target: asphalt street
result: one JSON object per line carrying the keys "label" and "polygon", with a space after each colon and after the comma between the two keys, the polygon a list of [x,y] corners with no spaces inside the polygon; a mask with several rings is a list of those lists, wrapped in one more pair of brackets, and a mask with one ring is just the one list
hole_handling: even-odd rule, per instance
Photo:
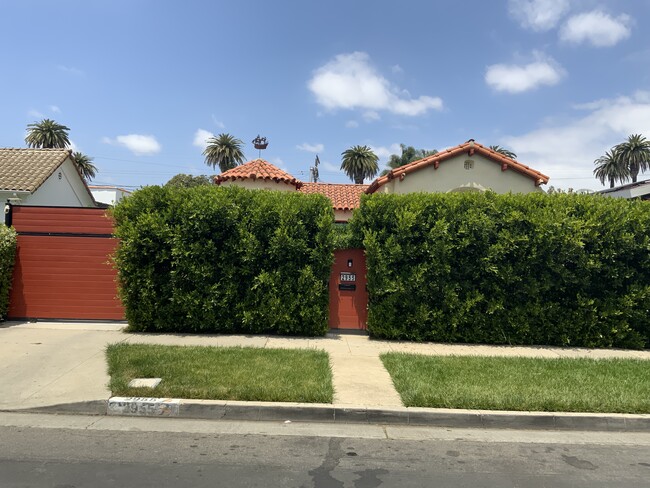
{"label": "asphalt street", "polygon": [[105,487],[228,486],[345,487],[354,488],[391,487],[646,487],[650,478],[650,433],[605,433],[484,430],[292,423],[195,421],[164,419],[142,419],[0,413],[0,487]]}

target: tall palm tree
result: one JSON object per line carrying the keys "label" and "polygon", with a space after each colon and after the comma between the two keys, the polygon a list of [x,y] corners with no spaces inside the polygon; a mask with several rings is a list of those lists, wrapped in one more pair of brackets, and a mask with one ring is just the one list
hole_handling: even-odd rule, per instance
{"label": "tall palm tree", "polygon": [[614,151],[619,164],[626,167],[633,182],[637,182],[637,178],[639,171],[645,171],[650,168],[650,141],[640,134],[633,134],[628,137],[627,141],[615,146]]}
{"label": "tall palm tree", "polygon": [[37,123],[28,124],[27,128],[28,132],[24,140],[30,148],[64,148],[70,145],[68,134],[69,128],[54,121],[49,119],[44,119]]}
{"label": "tall palm tree", "polygon": [[97,168],[93,163],[93,159],[87,155],[80,152],[73,152],[71,156],[72,159],[81,174],[86,181],[90,181],[96,176]]}
{"label": "tall palm tree", "polygon": [[616,181],[620,181],[622,183],[630,178],[629,168],[625,165],[621,165],[614,150],[613,149],[606,152],[605,155],[595,160],[596,167],[593,172],[596,178],[604,185],[606,180],[608,180],[612,189],[615,185]]}
{"label": "tall palm tree", "polygon": [[513,152],[505,148],[498,145],[492,145],[488,148],[504,156],[514,160],[516,159],[517,155]]}
{"label": "tall palm tree", "polygon": [[407,146],[404,144],[400,144],[401,151],[401,155],[391,155],[387,163],[388,168],[382,171],[381,176],[382,176],[388,173],[392,170],[410,163],[417,160],[422,159],[430,155],[436,154],[438,151],[434,149],[432,150],[416,149],[412,146]]}
{"label": "tall palm tree", "polygon": [[224,133],[211,137],[207,142],[207,146],[203,153],[205,157],[205,163],[209,166],[214,167],[219,166],[221,173],[233,168],[244,162],[245,157],[242,148],[243,142],[229,134]]}
{"label": "tall palm tree", "polygon": [[341,169],[353,180],[355,184],[363,184],[364,179],[374,177],[378,172],[378,156],[367,146],[356,145],[347,150],[342,153],[342,160]]}

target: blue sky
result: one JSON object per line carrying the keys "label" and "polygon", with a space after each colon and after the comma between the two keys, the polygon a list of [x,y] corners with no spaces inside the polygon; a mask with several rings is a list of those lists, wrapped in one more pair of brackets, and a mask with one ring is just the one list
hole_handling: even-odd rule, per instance
{"label": "blue sky", "polygon": [[324,1],[182,1],[0,0],[1,23],[0,36],[0,147],[24,147],[25,125],[47,117],[68,126],[75,148],[93,157],[100,173],[92,183],[131,187],[163,183],[177,173],[214,174],[201,156],[206,136],[226,132],[244,140],[247,159],[258,157],[250,142],[257,134],[268,137],[269,147],[261,156],[306,181],[316,153],[320,156],[323,182],[350,182],[339,169],[341,152],[355,144],[367,144],[377,152],[383,164],[403,143],[425,149],[451,147],[473,138],[486,145],[499,144],[516,152],[519,161],[547,174],[556,188],[603,188],[592,176],[593,160],[634,132],[650,135],[650,0],[552,0]]}

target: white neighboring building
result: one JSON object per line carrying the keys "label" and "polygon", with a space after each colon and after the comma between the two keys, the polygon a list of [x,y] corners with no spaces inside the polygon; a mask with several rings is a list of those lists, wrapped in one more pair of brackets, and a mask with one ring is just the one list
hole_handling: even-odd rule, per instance
{"label": "white neighboring building", "polygon": [[65,149],[0,148],[0,198],[3,204],[8,202],[15,205],[81,207],[95,207],[96,203],[88,187],[71,158],[71,151]]}
{"label": "white neighboring building", "polygon": [[599,191],[596,193],[609,197],[618,198],[633,199],[650,200],[650,180],[647,180],[631,183],[608,189]]}
{"label": "white neighboring building", "polygon": [[113,206],[118,203],[126,196],[132,192],[118,187],[101,185],[89,185],[89,188],[95,200],[100,203]]}

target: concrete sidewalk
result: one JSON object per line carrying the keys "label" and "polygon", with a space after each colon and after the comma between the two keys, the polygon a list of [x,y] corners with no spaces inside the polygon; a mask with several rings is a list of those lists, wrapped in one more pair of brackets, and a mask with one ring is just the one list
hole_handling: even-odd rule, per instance
{"label": "concrete sidewalk", "polygon": [[[132,343],[215,346],[246,346],[266,348],[308,348],[325,350],[330,355],[335,393],[334,404],[314,406],[287,404],[285,411],[309,413],[315,419],[336,417],[335,412],[351,420],[371,421],[392,418],[400,421],[421,416],[423,410],[430,411],[432,418],[442,415],[442,410],[404,408],[388,374],[379,359],[379,354],[392,351],[437,355],[455,355],[613,358],[611,357],[650,359],[650,351],[571,349],[547,347],[525,347],[425,344],[371,340],[367,336],[332,334],[322,338],[289,338],[258,336],[216,336],[125,334],[121,324],[40,322],[11,322],[0,325],[0,410],[41,409],[51,407],[52,411],[65,404],[105,405],[110,396],[104,351],[108,344],[121,342]],[[238,418],[233,412],[243,412],[260,420],[259,411],[266,405],[241,402],[177,402],[196,414],[199,410],[206,411],[208,405],[217,412],[216,417],[222,418],[230,408],[230,418]],[[476,418],[484,419],[478,424],[503,423],[504,415],[495,418],[490,412],[464,412],[459,418],[476,426]],[[530,423],[552,427],[558,423],[546,414],[533,420],[520,412],[518,417],[526,417]],[[625,423],[617,420],[614,424],[619,426]],[[650,415],[647,419],[650,428]]]}

